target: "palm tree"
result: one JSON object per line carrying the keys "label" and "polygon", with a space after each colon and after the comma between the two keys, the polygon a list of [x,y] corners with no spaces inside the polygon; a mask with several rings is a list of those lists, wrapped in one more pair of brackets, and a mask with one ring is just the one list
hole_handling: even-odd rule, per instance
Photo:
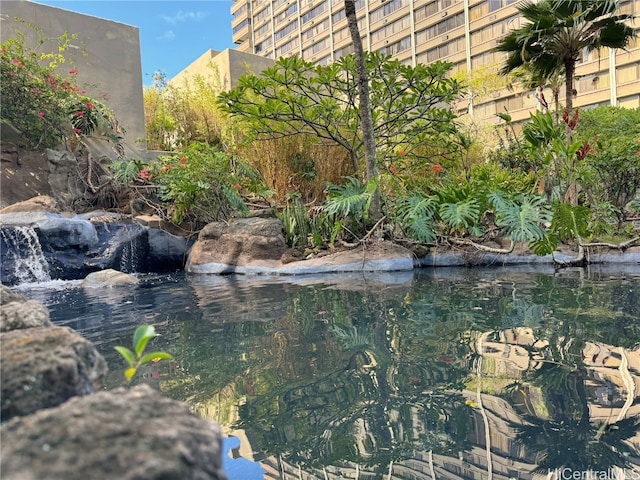
{"label": "palm tree", "polygon": [[542,0],[538,2],[528,1],[517,8],[527,23],[512,31],[499,41],[496,50],[508,54],[501,73],[506,74],[523,65],[527,64],[544,77],[550,77],[555,73],[563,70],[565,75],[566,101],[566,112],[571,116],[573,105],[575,67],[584,50],[591,51],[604,47],[624,49],[634,35],[633,29],[624,22],[632,17],[626,14],[614,15],[619,6],[617,0]]}
{"label": "palm tree", "polygon": [[[536,99],[541,110],[548,111],[551,106],[546,98],[544,97],[543,90],[548,88],[551,92],[554,117],[558,122],[560,114],[559,112],[560,108],[559,97],[561,88],[564,81],[563,69],[559,69],[548,75],[544,76],[538,71],[533,69],[532,64],[526,63],[512,72],[512,77],[513,83],[518,83],[525,91],[535,91]],[[509,84],[509,88],[512,88],[513,84]]]}

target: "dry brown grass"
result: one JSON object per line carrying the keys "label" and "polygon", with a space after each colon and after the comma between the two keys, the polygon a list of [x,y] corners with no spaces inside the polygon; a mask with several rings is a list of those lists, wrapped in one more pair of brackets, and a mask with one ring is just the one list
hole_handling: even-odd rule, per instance
{"label": "dry brown grass", "polygon": [[320,204],[324,199],[326,182],[341,183],[343,178],[354,173],[353,165],[349,154],[344,148],[337,146],[326,146],[312,143],[311,139],[302,135],[276,139],[267,139],[255,141],[241,152],[243,159],[260,173],[267,186],[274,191],[276,200],[281,203],[285,202],[288,193],[295,192],[299,194],[302,201],[307,204]]}

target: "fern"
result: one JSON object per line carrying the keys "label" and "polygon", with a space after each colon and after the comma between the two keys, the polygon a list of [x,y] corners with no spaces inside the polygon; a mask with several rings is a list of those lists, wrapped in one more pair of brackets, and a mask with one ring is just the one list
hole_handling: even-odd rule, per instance
{"label": "fern", "polygon": [[432,197],[425,197],[414,192],[411,196],[402,198],[397,201],[395,214],[398,221],[412,238],[420,242],[431,243],[436,240],[435,228],[436,224],[434,218],[436,207],[436,203]]}
{"label": "fern", "polygon": [[108,166],[113,173],[116,180],[121,183],[126,185],[138,178],[143,167],[142,161],[136,159],[130,160],[120,160],[114,161]]}
{"label": "fern", "polygon": [[222,185],[222,192],[225,198],[231,207],[239,212],[244,213],[248,212],[248,208],[243,198],[240,194],[237,189]]}

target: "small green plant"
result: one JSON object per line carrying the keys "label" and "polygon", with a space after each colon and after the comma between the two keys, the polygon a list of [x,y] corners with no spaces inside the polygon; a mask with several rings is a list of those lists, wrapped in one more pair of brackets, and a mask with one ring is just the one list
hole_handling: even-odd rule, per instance
{"label": "small green plant", "polygon": [[155,361],[164,360],[169,360],[173,358],[170,354],[163,351],[155,351],[150,353],[144,354],[148,342],[157,335],[155,329],[152,325],[141,325],[134,331],[133,342],[134,351],[122,346],[118,346],[114,347],[130,366],[125,372],[126,381],[131,381],[139,366]]}

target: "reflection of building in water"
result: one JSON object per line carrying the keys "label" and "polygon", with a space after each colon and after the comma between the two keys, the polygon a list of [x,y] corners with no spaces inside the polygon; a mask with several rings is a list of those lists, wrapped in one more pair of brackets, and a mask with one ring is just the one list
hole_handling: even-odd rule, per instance
{"label": "reflection of building in water", "polygon": [[[496,335],[480,334],[475,341],[476,349],[479,354],[475,367],[477,375],[463,393],[468,405],[473,408],[473,427],[468,439],[472,447],[453,456],[417,451],[412,458],[389,464],[387,472],[374,472],[361,465],[349,464],[342,467],[308,468],[286,462],[285,458],[270,457],[261,461],[269,471],[264,476],[268,479],[365,479],[382,478],[390,480],[419,479],[481,479],[492,478],[497,480],[561,478],[564,474],[559,470],[546,474],[531,473],[537,466],[538,454],[516,439],[516,427],[526,425],[525,416],[549,420],[551,406],[547,404],[543,390],[526,381],[525,375],[541,368],[546,360],[544,352],[550,343],[537,340],[531,329],[519,328],[503,331]],[[586,342],[581,352],[582,362],[586,368],[585,387],[591,425],[611,424],[626,418],[640,418],[640,402],[634,402],[640,395],[640,350],[632,351],[595,342]],[[500,396],[509,384],[521,394],[510,397],[522,400],[510,403]],[[609,475],[605,478],[625,478],[621,469],[604,469],[594,475]],[[402,436],[404,426],[390,422],[396,438]],[[414,429],[425,431],[426,425],[420,425],[421,419],[416,415],[412,422]],[[640,445],[640,433],[636,432],[635,436],[626,441]],[[636,467],[632,474],[640,476],[640,467]],[[399,414],[389,413],[389,418],[400,418]],[[633,458],[635,465],[640,465],[640,458]]]}

